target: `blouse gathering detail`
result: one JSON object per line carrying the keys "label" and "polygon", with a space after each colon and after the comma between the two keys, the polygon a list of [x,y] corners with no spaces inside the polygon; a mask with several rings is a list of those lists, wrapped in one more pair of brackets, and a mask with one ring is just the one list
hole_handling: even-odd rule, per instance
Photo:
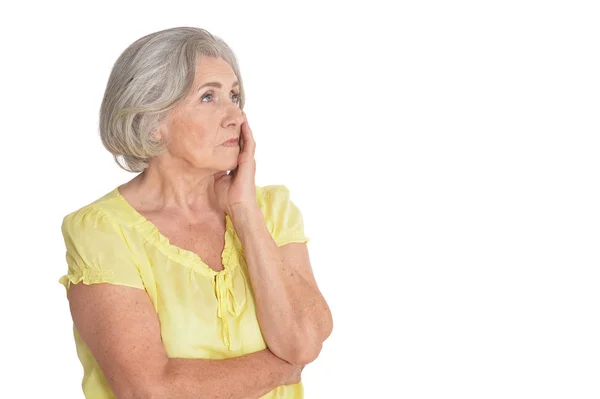
{"label": "blouse gathering detail", "polygon": [[[62,224],[62,232],[65,242],[68,273],[59,280],[68,291],[71,284],[82,282],[86,284],[109,283],[145,290],[153,304],[160,322],[162,341],[169,358],[223,359],[237,357],[263,350],[266,346],[257,319],[254,300],[241,242],[228,215],[226,215],[225,244],[221,255],[223,270],[214,272],[196,253],[172,245],[151,222],[136,211],[119,192],[119,186],[104,196],[65,217]],[[307,243],[311,240],[304,235],[303,219],[299,209],[290,199],[290,192],[284,185],[256,186],[257,202],[263,214],[267,228],[278,247],[293,242]],[[102,399],[115,398],[100,368],[74,326],[73,330],[78,356],[83,366],[82,388],[87,399]],[[291,399],[303,398],[302,382],[292,385],[280,386],[261,398],[266,399],[282,398]]]}

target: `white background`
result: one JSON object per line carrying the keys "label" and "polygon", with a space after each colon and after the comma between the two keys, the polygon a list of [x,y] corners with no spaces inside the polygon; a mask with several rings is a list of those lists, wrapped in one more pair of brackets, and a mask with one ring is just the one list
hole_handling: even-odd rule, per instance
{"label": "white background", "polygon": [[592,1],[523,1],[295,2],[164,1],[94,2],[19,2],[19,6],[5,4],[0,11],[2,113],[1,126],[2,284],[1,288],[2,398],[81,398],[82,369],[75,352],[67,300],[58,279],[66,270],[60,224],[64,215],[88,203],[135,176],[119,169],[99,140],[96,118],[111,65],[128,45],[145,34],[176,26],[200,26],[223,38],[237,53],[247,93],[247,113],[257,141],[257,185],[285,184],[303,213],[315,275],[334,315],[334,331],[317,360],[303,374],[307,398],[598,398],[600,394],[599,256],[600,224],[599,155],[600,57],[600,16]]}

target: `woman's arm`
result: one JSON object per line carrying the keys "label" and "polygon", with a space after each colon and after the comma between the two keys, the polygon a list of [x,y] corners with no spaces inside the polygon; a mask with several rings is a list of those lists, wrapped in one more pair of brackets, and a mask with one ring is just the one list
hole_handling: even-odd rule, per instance
{"label": "woman's arm", "polygon": [[231,209],[230,215],[236,231],[241,240],[253,290],[255,294],[256,311],[263,336],[270,350],[279,357],[293,364],[301,365],[309,363],[317,357],[322,347],[322,342],[331,334],[333,322],[329,308],[318,287],[311,269],[306,243],[291,243],[278,247],[267,228],[262,212],[258,206],[243,203],[234,205]]}
{"label": "woman's arm", "polygon": [[278,386],[298,382],[300,368],[289,364],[271,353],[268,349],[241,357],[222,360],[168,358],[161,340],[159,321],[154,308],[145,291],[135,288],[106,284],[85,285],[80,283],[71,286],[69,290],[69,301],[75,327],[95,358],[117,398],[121,399],[154,398],[259,398]]}

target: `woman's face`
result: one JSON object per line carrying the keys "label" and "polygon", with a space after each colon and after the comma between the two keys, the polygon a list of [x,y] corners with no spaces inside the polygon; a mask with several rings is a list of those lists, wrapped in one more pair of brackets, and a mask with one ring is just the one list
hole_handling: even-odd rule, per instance
{"label": "woman's face", "polygon": [[166,161],[173,166],[196,169],[206,169],[212,172],[231,170],[236,167],[240,149],[238,145],[231,146],[222,144],[233,138],[239,138],[244,117],[239,106],[239,88],[237,78],[229,64],[221,58],[201,57],[197,65],[193,84],[189,94],[172,110],[158,129],[157,138],[167,142],[166,152],[160,155],[161,163]]}

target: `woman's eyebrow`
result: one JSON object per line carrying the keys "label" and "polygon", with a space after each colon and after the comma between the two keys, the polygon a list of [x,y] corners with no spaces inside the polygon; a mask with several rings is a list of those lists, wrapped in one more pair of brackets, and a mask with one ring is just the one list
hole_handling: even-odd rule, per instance
{"label": "woman's eyebrow", "polygon": [[[222,89],[222,84],[219,82],[209,82],[202,84],[198,89],[198,91],[207,86],[215,87],[220,89],[221,87]],[[232,87],[235,87],[239,85],[239,81],[235,81],[232,85]]]}

